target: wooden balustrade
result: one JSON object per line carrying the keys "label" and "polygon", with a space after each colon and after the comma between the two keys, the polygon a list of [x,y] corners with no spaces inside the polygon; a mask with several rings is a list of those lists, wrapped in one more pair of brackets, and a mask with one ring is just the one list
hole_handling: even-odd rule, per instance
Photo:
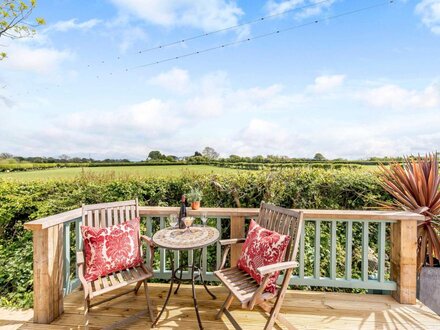
{"label": "wooden balustrade", "polygon": [[[305,221],[314,227],[313,237],[307,237],[304,229],[300,243],[299,258],[300,266],[297,273],[291,279],[291,284],[298,285],[323,286],[389,290],[398,302],[408,304],[416,304],[416,267],[417,221],[423,220],[422,216],[413,213],[403,212],[320,210],[303,210]],[[70,249],[74,247],[78,248],[82,243],[79,231],[81,220],[81,208],[26,223],[25,227],[33,232],[34,256],[34,321],[38,323],[50,323],[63,312],[63,296],[78,286],[75,271],[71,272],[73,263],[70,259]],[[259,210],[255,208],[203,208],[198,210],[188,210],[189,215],[199,217],[206,212],[219,231],[229,225],[229,238],[244,237],[246,220],[256,216]],[[175,207],[140,207],[140,214],[144,219],[147,234],[151,235],[155,228],[163,228],[166,224],[165,218],[172,213],[178,213],[179,209]],[[378,228],[377,243],[377,251],[378,261],[377,278],[370,278],[368,268],[368,252],[370,236],[369,227],[370,223],[377,223]],[[353,223],[360,223],[362,228],[361,251],[361,275],[359,279],[353,278],[352,270],[353,254]],[[343,278],[337,277],[337,224],[345,223],[345,269]],[[321,276],[321,257],[322,250],[321,232],[328,223],[330,227],[329,264],[328,276]],[[157,278],[169,278],[169,272],[166,268],[165,251],[161,249],[159,253],[159,266],[155,271]],[[391,269],[388,280],[385,264],[386,256],[387,229],[389,225],[391,232],[390,239],[391,249],[389,254]],[[313,241],[314,252],[312,261],[308,260],[305,254],[305,238]],[[203,252],[203,264],[207,280],[216,280],[207,269],[207,248]],[[238,246],[231,250],[231,263],[235,265],[242,248]],[[215,246],[215,262],[218,267],[221,253],[220,245]],[[304,266],[306,261],[313,263],[313,274],[306,274]],[[188,253],[188,262],[193,262],[194,254]],[[72,234],[74,241],[69,240]]]}

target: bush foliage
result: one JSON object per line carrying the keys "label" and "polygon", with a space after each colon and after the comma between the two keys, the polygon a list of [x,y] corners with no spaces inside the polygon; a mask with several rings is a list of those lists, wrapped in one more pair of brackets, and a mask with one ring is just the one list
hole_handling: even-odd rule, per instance
{"label": "bush foliage", "polygon": [[361,209],[374,207],[378,200],[384,201],[390,198],[379,185],[377,176],[373,172],[356,169],[330,169],[293,168],[279,171],[256,171],[222,175],[189,175],[184,173],[179,178],[147,178],[135,177],[115,178],[111,176],[84,175],[72,180],[23,182],[0,180],[0,305],[9,306],[30,307],[32,303],[32,246],[31,233],[23,229],[24,222],[80,207],[82,203],[89,204],[139,198],[140,205],[169,206],[178,206],[181,194],[188,191],[193,187],[202,189],[203,195],[203,207],[258,207],[262,200],[285,207],[294,208],[341,209]]}

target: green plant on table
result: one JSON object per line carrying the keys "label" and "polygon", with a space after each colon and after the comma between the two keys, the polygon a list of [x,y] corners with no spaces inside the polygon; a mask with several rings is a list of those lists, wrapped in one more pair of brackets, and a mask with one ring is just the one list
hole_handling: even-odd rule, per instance
{"label": "green plant on table", "polygon": [[425,220],[417,225],[418,245],[418,272],[425,265],[433,267],[437,264],[440,258],[440,224],[439,220],[440,210],[440,184],[439,167],[437,155],[434,153],[422,157],[412,158],[406,157],[402,164],[398,163],[392,163],[389,167],[381,166],[381,186],[395,198],[394,202],[387,206],[397,206],[406,210],[421,214],[425,216]]}

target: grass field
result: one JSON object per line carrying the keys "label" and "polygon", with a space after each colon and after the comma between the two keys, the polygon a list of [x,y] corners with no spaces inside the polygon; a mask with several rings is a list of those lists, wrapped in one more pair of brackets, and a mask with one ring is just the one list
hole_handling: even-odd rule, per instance
{"label": "grass field", "polygon": [[0,179],[10,179],[24,181],[58,179],[62,178],[67,179],[72,179],[84,174],[96,174],[113,175],[117,177],[133,176],[144,177],[156,177],[160,176],[165,177],[176,177],[185,174],[196,173],[194,174],[225,173],[235,173],[242,170],[223,168],[213,166],[201,165],[176,165],[172,166],[126,166],[104,167],[70,168],[62,168],[42,170],[4,173],[0,173]]}

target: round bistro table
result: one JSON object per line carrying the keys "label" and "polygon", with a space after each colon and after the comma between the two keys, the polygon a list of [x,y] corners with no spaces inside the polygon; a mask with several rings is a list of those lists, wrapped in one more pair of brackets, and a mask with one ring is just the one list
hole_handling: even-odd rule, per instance
{"label": "round bistro table", "polygon": [[[208,289],[203,279],[202,270],[202,249],[218,241],[220,235],[218,229],[211,227],[190,227],[190,230],[184,229],[165,228],[155,233],[152,239],[155,244],[159,247],[164,248],[169,252],[171,263],[171,277],[169,290],[164,304],[160,312],[154,321],[151,327],[155,327],[166,307],[173,289],[174,282],[178,283],[174,294],[177,294],[181,283],[185,279],[182,279],[183,269],[187,267],[191,274],[192,296],[199,327],[201,330],[203,327],[199,313],[195,289],[195,281],[199,278],[208,294],[214,299],[217,297]],[[191,251],[200,250],[199,257],[199,266],[195,265],[195,257],[193,258],[192,265],[181,265],[175,269],[174,264],[174,253],[171,251]],[[175,276],[179,271],[181,276]]]}

